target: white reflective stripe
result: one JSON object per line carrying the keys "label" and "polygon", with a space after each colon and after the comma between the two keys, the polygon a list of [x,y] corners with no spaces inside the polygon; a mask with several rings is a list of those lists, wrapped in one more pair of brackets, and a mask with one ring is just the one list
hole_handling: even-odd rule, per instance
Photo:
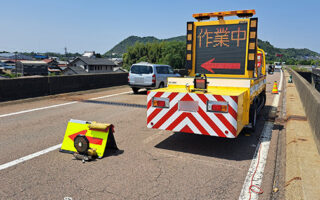
{"label": "white reflective stripe", "polygon": [[177,110],[174,114],[167,119],[159,128],[160,129],[162,129],[166,130],[170,124],[171,125],[182,113],[182,112]]}
{"label": "white reflective stripe", "polygon": [[[210,118],[217,126],[225,135],[225,130],[228,130],[228,132],[231,132],[220,120],[213,112],[206,112],[206,108],[206,104],[205,104],[201,101],[200,105],[202,109],[203,108],[205,108],[205,109],[202,110],[207,114],[208,118]],[[209,98],[207,97],[210,101],[210,99],[211,98],[215,99],[212,94],[211,97]],[[198,96],[194,96],[194,99],[200,98]]]}
{"label": "white reflective stripe", "polygon": [[[147,118],[156,108],[155,106],[154,108],[151,104],[151,106],[147,111]],[[159,97],[166,98],[172,93],[166,92],[164,93]],[[156,93],[150,98],[151,100],[152,98]]]}
{"label": "white reflective stripe", "polygon": [[81,120],[74,119],[70,119],[69,122],[81,124],[87,124],[92,122],[89,122]]}
{"label": "white reflective stripe", "polygon": [[[222,114],[230,123],[236,130],[237,128],[237,120],[233,118],[233,116],[228,113],[222,113]],[[213,97],[215,96],[208,96],[208,99],[214,101],[218,101]],[[209,114],[212,114],[216,117],[214,114],[214,113],[209,112],[211,113]],[[209,115],[211,116],[213,115]]]}
{"label": "white reflective stripe", "polygon": [[[210,112],[206,112],[206,107],[207,105],[201,100],[197,94],[192,94],[194,95],[190,95],[195,101],[199,101],[199,105],[208,117],[209,118],[212,120],[223,133],[224,134],[228,137],[234,137],[234,136],[231,132],[220,120],[214,113]],[[230,122],[233,126],[234,127],[238,127],[231,123],[235,120],[234,119],[230,114],[228,114],[231,119],[225,116],[228,119],[226,120],[232,121]],[[210,100],[211,98],[216,99],[212,96],[214,95],[209,95],[206,97]],[[210,134],[212,133],[217,135],[217,134],[211,127],[212,132],[210,132],[207,130],[209,133]],[[228,132],[226,135],[225,130],[228,130]],[[199,115],[202,120],[203,118]],[[235,121],[236,124],[235,125],[237,125],[237,122]],[[207,97],[210,96],[210,98]],[[225,115],[224,113],[223,115]],[[238,128],[234,128],[236,129]]]}
{"label": "white reflective stripe", "polygon": [[237,103],[233,100],[234,99],[229,96],[224,96],[226,95],[222,96],[223,100],[224,98],[226,102],[227,101],[232,108],[237,112],[238,107]]}
{"label": "white reflective stripe", "polygon": [[[189,93],[189,96],[195,101],[199,101],[199,106],[205,113],[217,126],[228,138],[233,138],[235,137],[231,132],[220,120],[214,113],[210,112],[206,112],[206,104],[201,100],[197,94],[193,93]],[[191,113],[209,134],[215,136],[219,136],[210,125],[203,119],[199,113],[195,113],[191,112]],[[158,129],[166,130],[171,124],[175,122],[180,115],[185,113],[177,110],[174,114],[167,119]],[[194,133],[200,133],[199,129],[195,126],[187,116],[186,118],[175,127],[173,131],[179,131],[184,127],[188,121],[191,125],[187,124]],[[155,124],[162,119],[165,114],[170,110],[168,109],[164,109],[156,115],[152,121],[153,124]],[[170,102],[170,108],[174,107],[187,93],[178,93],[176,97]],[[237,130],[237,121],[228,113],[223,114],[227,121]],[[234,107],[236,104],[232,98],[228,97],[226,101],[230,100],[231,103]],[[217,101],[212,95],[205,95],[210,100]],[[148,108],[148,116],[155,110]],[[147,126],[149,128],[153,127],[150,122]],[[228,130],[227,135],[224,131]],[[194,128],[190,127],[194,126]]]}
{"label": "white reflective stripe", "polygon": [[180,129],[183,129],[187,124],[191,130],[195,133],[200,133],[200,131],[198,129],[192,122],[192,121],[187,117],[177,125],[173,130],[173,131],[178,132],[182,130]]}
{"label": "white reflective stripe", "polygon": [[218,134],[213,130],[211,126],[209,126],[207,122],[203,119],[199,113],[193,113],[193,115],[203,127],[211,136],[218,136]]}
{"label": "white reflective stripe", "polygon": [[[169,110],[173,108],[184,95],[183,93],[178,93],[178,95],[175,95],[177,96],[173,99],[172,100],[170,103],[170,108],[168,109],[163,109],[156,115],[152,121],[148,122],[151,124],[151,122],[154,124],[156,124]],[[148,112],[149,110],[147,111],[148,113],[148,117],[153,111],[152,112]]]}
{"label": "white reflective stripe", "polygon": [[149,102],[156,93],[157,92],[153,92],[151,90],[147,96],[147,102]]}

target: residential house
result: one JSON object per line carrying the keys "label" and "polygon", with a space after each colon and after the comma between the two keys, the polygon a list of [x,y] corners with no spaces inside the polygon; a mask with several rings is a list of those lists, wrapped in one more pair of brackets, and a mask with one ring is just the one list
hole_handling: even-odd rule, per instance
{"label": "residential house", "polygon": [[64,61],[58,60],[57,63],[58,61],[58,66],[62,71],[66,69],[69,62],[68,61]]}
{"label": "residential house", "polygon": [[79,74],[76,72],[83,73],[103,73],[114,72],[117,67],[117,66],[114,62],[109,59],[104,58],[100,58],[90,57],[92,58],[82,56],[78,57],[69,64],[68,68],[64,70],[64,74],[66,75]]}
{"label": "residential house", "polygon": [[43,59],[42,61],[46,63],[47,63],[48,67],[48,70],[49,74],[56,74],[56,75],[60,74],[62,70],[60,68],[58,65],[59,65],[59,62],[54,59]]}
{"label": "residential house", "polygon": [[1,73],[11,74],[12,73],[15,71],[15,60],[3,59],[0,58],[0,61]]}
{"label": "residential house", "polygon": [[23,76],[34,75],[48,75],[48,65],[46,62],[42,61],[36,61],[24,60],[22,61],[17,61],[16,64],[16,69],[18,73],[23,74]]}

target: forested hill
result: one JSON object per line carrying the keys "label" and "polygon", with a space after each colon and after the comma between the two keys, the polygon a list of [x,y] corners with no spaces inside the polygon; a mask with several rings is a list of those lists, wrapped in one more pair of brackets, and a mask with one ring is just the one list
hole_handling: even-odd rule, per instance
{"label": "forested hill", "polygon": [[318,59],[320,58],[320,54],[316,52],[310,50],[306,48],[302,49],[290,48],[277,48],[275,47],[267,41],[258,40],[258,46],[266,52],[267,52],[267,60],[276,60],[276,55],[279,54],[283,55],[282,58],[284,60],[294,59],[295,60],[314,59]]}
{"label": "forested hill", "polygon": [[173,41],[183,41],[183,43],[186,39],[186,36],[181,36],[165,39],[159,39],[152,36],[146,37],[130,36],[119,43],[110,50],[104,54],[106,56],[111,54],[114,53],[118,55],[120,55],[124,53],[126,53],[128,47],[133,46],[136,42],[145,43],[159,42],[166,41],[168,42]]}
{"label": "forested hill", "polygon": [[[258,46],[264,50],[267,54],[267,60],[270,61],[274,61],[280,59],[275,56],[281,54],[282,56],[282,61],[299,60],[304,60],[308,59],[319,60],[320,58],[320,54],[318,53],[305,48],[304,49],[288,48],[287,49],[281,48],[277,48],[275,47],[267,41],[258,40]],[[151,36],[147,37],[130,36],[115,46],[110,50],[103,55],[105,56],[109,56],[113,53],[117,56],[122,56],[122,54],[126,53],[128,47],[134,46],[133,45],[137,42],[144,43],[149,43],[167,41],[167,42],[174,41],[183,41],[183,43],[186,39],[186,36],[181,36],[165,39],[160,39]]]}

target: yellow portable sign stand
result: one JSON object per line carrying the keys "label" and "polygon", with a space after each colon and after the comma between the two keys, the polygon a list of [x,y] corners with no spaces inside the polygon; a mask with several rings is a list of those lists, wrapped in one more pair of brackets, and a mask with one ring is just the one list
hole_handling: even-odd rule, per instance
{"label": "yellow portable sign stand", "polygon": [[71,119],[68,123],[63,142],[61,147],[60,152],[72,153],[77,152],[76,147],[75,149],[74,142],[75,138],[79,135],[85,136],[89,142],[89,146],[91,149],[95,149],[97,154],[98,158],[103,158],[106,149],[114,149],[118,150],[113,134],[113,124],[107,124],[77,120]]}

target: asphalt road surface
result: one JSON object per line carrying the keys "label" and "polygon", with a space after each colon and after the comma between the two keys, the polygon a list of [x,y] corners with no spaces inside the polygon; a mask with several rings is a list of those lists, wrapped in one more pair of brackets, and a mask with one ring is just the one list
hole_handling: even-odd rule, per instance
{"label": "asphalt road surface", "polygon": [[[124,153],[113,155],[91,162],[83,163],[78,160],[74,160],[71,154],[60,153],[58,149],[10,167],[0,170],[0,199],[65,199],[103,199],[238,199],[255,151],[273,99],[271,92],[274,81],[280,79],[280,72],[267,77],[267,105],[258,117],[258,128],[254,134],[248,135],[244,132],[236,139],[229,139],[189,134],[176,133],[146,128],[146,91],[136,95],[131,93],[131,89],[126,86],[94,91],[89,91],[76,94],[67,94],[29,101],[21,101],[11,104],[0,104],[0,166],[20,158],[62,143],[67,123],[71,119],[112,123],[115,127],[115,138],[118,146]],[[268,159],[262,186],[264,191],[260,199],[268,199],[272,188],[273,165],[276,145],[271,141]],[[58,104],[65,104],[55,107],[47,107]],[[40,106],[49,108],[39,110]],[[91,99],[103,96],[107,96],[103,98]],[[28,112],[20,111],[35,109]],[[120,94],[115,96],[108,96],[113,94]]]}

